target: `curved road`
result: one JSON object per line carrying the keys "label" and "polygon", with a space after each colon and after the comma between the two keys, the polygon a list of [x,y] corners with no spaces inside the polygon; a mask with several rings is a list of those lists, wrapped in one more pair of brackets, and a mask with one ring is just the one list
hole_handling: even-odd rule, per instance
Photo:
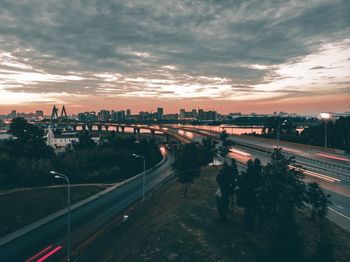
{"label": "curved road", "polygon": [[[71,212],[71,241],[72,251],[80,246],[102,229],[142,196],[142,175],[140,175],[132,180],[119,186],[110,192],[99,197],[95,200],[88,203],[76,209]],[[48,259],[51,261],[56,261],[64,258],[67,252],[66,239],[67,235],[66,231],[67,221],[66,215],[62,215],[56,219],[9,242],[0,246],[0,262],[11,261],[24,261],[28,262],[35,261],[42,261],[49,255]],[[161,165],[146,173],[146,192],[151,190],[172,174],[172,169],[173,157],[164,152],[166,159]]]}

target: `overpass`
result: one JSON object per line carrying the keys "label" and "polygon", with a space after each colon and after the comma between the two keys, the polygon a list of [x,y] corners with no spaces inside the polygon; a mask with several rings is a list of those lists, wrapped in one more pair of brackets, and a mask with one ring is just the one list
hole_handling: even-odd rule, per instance
{"label": "overpass", "polygon": [[[163,133],[168,143],[170,137],[174,138],[182,143],[190,143],[192,139],[190,139],[185,136],[180,135],[176,130],[168,129],[167,127],[163,127],[159,125],[137,124],[130,124],[107,122],[63,122],[58,124],[60,125],[58,126],[75,131],[85,131],[93,132],[91,131],[103,132],[107,133],[113,131],[117,133],[125,134],[127,129],[132,129],[135,136],[140,137],[142,130],[148,130],[154,140],[156,133]],[[36,125],[44,126],[47,128],[54,126],[52,122],[44,121],[46,122],[40,121],[42,122],[31,122]]]}

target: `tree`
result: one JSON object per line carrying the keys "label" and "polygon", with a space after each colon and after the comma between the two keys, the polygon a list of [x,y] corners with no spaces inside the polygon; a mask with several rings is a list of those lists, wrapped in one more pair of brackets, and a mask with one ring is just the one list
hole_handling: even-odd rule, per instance
{"label": "tree", "polygon": [[227,129],[222,129],[224,130],[220,133],[219,138],[221,142],[220,151],[220,155],[225,158],[229,151],[229,148],[232,144],[232,142],[226,138],[230,137],[229,136],[226,130]]}
{"label": "tree", "polygon": [[41,140],[43,136],[43,134],[41,130],[37,127],[27,122],[24,118],[19,117],[17,118],[16,118],[11,121],[10,128],[9,132],[15,137],[20,140],[27,141]]}
{"label": "tree", "polygon": [[261,183],[261,188],[258,195],[260,210],[260,215],[264,222],[275,224],[281,221],[289,220],[294,218],[294,213],[295,209],[304,205],[304,199],[305,185],[302,180],[303,174],[296,170],[288,168],[294,162],[292,158],[287,158],[281,153],[281,149],[275,149],[271,157],[271,162],[264,167]]}
{"label": "tree", "polygon": [[220,171],[216,178],[217,183],[218,183],[221,194],[221,195],[222,196],[217,198],[217,204],[218,210],[221,220],[226,220],[229,208],[230,202],[233,203],[235,190],[237,183],[238,172],[236,164],[236,162],[233,158],[230,167],[226,162],[223,164],[223,168]]}
{"label": "tree", "polygon": [[186,144],[180,148],[177,158],[173,166],[176,171],[177,181],[183,185],[183,190],[184,198],[187,198],[187,195],[190,184],[193,184],[194,180],[200,176],[201,161],[200,156],[200,146],[196,143],[190,143]]}
{"label": "tree", "polygon": [[311,205],[311,216],[314,220],[317,216],[319,219],[323,219],[327,213],[327,207],[332,203],[329,199],[330,195],[326,195],[320,187],[318,183],[314,182],[307,184],[306,197],[306,202]]}
{"label": "tree", "polygon": [[83,131],[85,132],[80,133],[78,138],[79,140],[78,142],[74,143],[73,144],[74,149],[78,150],[91,149],[92,149],[96,147],[96,143],[92,140],[92,136],[90,135],[88,131]]}
{"label": "tree", "polygon": [[201,145],[201,153],[200,157],[201,165],[204,166],[208,165],[209,163],[213,162],[214,159],[217,153],[217,149],[216,148],[217,142],[211,138],[209,137],[204,139],[203,138]]}
{"label": "tree", "polygon": [[249,230],[254,228],[255,220],[257,215],[258,201],[258,192],[261,186],[261,182],[262,170],[261,161],[258,159],[253,160],[255,161],[249,160],[247,164],[247,170],[242,173],[240,178],[238,181],[238,190],[237,194],[238,200],[238,204],[243,207],[244,207],[245,211],[245,222],[246,226]]}
{"label": "tree", "polygon": [[36,126],[29,123],[24,119],[19,117],[12,120],[10,127],[10,131],[16,139],[8,140],[2,145],[4,150],[5,150],[12,155],[18,158],[23,157],[33,158],[37,159],[41,158],[50,159],[54,157],[54,153],[53,149],[45,144],[43,137],[43,132]]}
{"label": "tree", "polygon": [[267,228],[270,232],[271,246],[269,254],[269,261],[302,261],[303,257],[302,252],[302,242],[299,236],[294,216],[296,209],[304,206],[304,199],[305,185],[302,180],[303,174],[295,170],[289,169],[289,165],[293,164],[293,159],[284,157],[279,149],[275,149],[272,155],[271,160],[263,170],[261,185],[258,194],[259,207],[258,208],[258,214],[261,221]]}

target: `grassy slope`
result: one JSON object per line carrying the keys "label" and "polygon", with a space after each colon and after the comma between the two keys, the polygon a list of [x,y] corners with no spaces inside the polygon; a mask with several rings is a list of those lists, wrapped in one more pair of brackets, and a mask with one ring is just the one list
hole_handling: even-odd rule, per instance
{"label": "grassy slope", "polygon": [[[0,206],[1,210],[0,215],[0,237],[12,232],[37,220],[43,218],[52,213],[61,210],[67,206],[67,189],[65,188],[55,188],[31,190],[6,194],[0,196]],[[80,187],[71,187],[71,199],[72,203],[77,202],[104,189],[104,188],[96,186],[84,186]]]}
{"label": "grassy slope", "polygon": [[[124,213],[130,216],[127,224],[121,224],[121,217],[117,218],[114,223],[105,228],[104,232],[82,250],[76,253],[82,253],[77,261],[190,261],[256,261],[256,257],[266,248],[266,236],[258,230],[253,233],[247,232],[243,226],[243,210],[235,207],[234,214],[230,214],[228,222],[222,223],[218,221],[214,195],[217,188],[214,177],[216,171],[211,170],[212,175],[200,179],[191,187],[189,199],[183,199],[181,187],[174,181],[170,181],[156,192],[154,196],[143,204],[139,204]],[[348,248],[350,244],[350,235],[328,221],[325,227],[333,242],[338,261],[350,261],[350,252]],[[306,246],[308,246],[307,253],[311,252],[316,245],[318,235],[313,222],[302,216],[298,216],[298,220],[302,222],[307,231]]]}

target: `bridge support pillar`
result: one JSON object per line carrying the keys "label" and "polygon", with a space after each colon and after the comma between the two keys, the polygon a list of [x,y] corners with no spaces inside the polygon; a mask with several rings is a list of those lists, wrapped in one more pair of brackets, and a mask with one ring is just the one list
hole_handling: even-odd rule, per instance
{"label": "bridge support pillar", "polygon": [[121,128],[122,134],[126,133],[125,132],[125,127],[123,125]]}
{"label": "bridge support pillar", "polygon": [[75,125],[73,125],[73,130],[76,131],[77,130],[77,126]]}
{"label": "bridge support pillar", "polygon": [[89,132],[92,132],[93,126],[91,125],[86,126],[88,127]]}
{"label": "bridge support pillar", "polygon": [[98,127],[98,131],[101,132],[102,130],[102,126],[100,125],[96,126]]}
{"label": "bridge support pillar", "polygon": [[140,128],[136,128],[136,136],[138,140],[140,137]]}
{"label": "bridge support pillar", "polygon": [[170,142],[170,135],[169,134],[165,134],[165,138],[167,144],[168,143]]}
{"label": "bridge support pillar", "polygon": [[116,132],[119,133],[119,126],[116,126]]}
{"label": "bridge support pillar", "polygon": [[153,141],[155,138],[155,130],[151,130],[151,137]]}
{"label": "bridge support pillar", "polygon": [[82,131],[85,131],[86,130],[86,126],[84,125],[81,126]]}

